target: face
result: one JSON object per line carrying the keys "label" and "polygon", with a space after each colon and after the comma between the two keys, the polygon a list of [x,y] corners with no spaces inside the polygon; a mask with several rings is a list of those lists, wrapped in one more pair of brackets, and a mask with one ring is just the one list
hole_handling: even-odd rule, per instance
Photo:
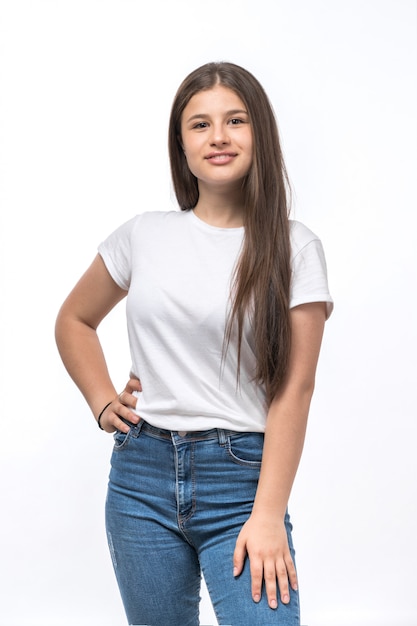
{"label": "face", "polygon": [[252,163],[253,143],[252,131],[248,113],[244,104],[238,95],[230,89],[220,84],[210,89],[199,92],[192,97],[183,112],[181,123],[181,140],[189,168],[199,182],[200,191],[204,188],[241,188],[239,183],[247,174]]}

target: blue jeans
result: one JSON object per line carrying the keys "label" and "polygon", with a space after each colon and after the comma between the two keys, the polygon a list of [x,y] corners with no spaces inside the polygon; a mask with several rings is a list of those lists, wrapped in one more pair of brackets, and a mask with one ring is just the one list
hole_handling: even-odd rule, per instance
{"label": "blue jeans", "polygon": [[[132,426],[128,434],[116,433],[106,505],[106,521],[107,535],[114,568],[129,624],[152,626],[199,626],[200,581],[202,570],[219,624],[223,626],[300,626],[298,593],[292,591],[289,605],[280,604],[276,610],[269,608],[264,592],[259,604],[252,601],[251,582],[248,560],[240,577],[233,578],[233,554],[237,537],[244,523],[250,516],[258,481],[264,437],[261,433],[236,433],[218,429],[186,433],[155,428],[142,421],[136,426]],[[291,535],[292,526],[287,515],[285,520],[291,552],[294,559]]]}

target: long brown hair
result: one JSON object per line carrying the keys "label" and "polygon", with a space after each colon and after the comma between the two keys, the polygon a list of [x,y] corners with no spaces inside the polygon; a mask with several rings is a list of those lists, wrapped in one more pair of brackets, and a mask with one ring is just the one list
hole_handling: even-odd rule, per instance
{"label": "long brown hair", "polygon": [[190,73],[181,84],[174,99],[171,111],[169,129],[169,151],[172,180],[178,203],[182,210],[189,210],[195,207],[199,198],[198,182],[189,169],[180,143],[181,131],[181,119],[184,108],[195,94],[219,84],[232,89],[241,99],[247,108],[253,135],[253,163],[243,183],[245,202],[244,220],[245,234],[243,247],[235,271],[232,293],[232,306],[225,334],[225,346],[229,344],[237,327],[238,363],[240,363],[241,344],[245,314],[249,313],[254,335],[256,362],[255,381],[265,386],[268,401],[271,402],[284,380],[288,365],[291,338],[289,311],[290,283],[291,279],[288,194],[289,184],[280,144],[276,119],[267,95],[257,79],[248,71],[237,65],[226,62],[212,62],[204,65]]}

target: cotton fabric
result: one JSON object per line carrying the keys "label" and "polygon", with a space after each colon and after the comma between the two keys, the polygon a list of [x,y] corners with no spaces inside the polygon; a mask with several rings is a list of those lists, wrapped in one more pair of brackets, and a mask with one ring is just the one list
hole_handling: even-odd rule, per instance
{"label": "cotton fabric", "polygon": [[[237,349],[233,341],[223,359],[223,339],[230,303],[231,280],[244,238],[244,228],[218,228],[205,223],[191,211],[149,211],[136,216],[121,226],[99,245],[99,252],[113,280],[128,292],[126,310],[132,361],[131,374],[141,379],[143,391],[138,394],[136,412],[148,423],[160,428],[185,431],[218,428],[250,432],[264,432],[267,409],[265,390],[254,382],[255,360],[250,319],[246,319],[242,344],[240,380],[237,385]],[[290,307],[312,302],[326,302],[329,316],[334,304],[328,288],[326,263],[322,245],[318,237],[299,221],[290,221],[292,277]]]}

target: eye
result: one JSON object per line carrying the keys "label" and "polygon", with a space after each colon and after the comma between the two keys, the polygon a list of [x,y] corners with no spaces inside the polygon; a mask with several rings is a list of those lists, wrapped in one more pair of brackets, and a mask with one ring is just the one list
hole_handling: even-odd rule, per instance
{"label": "eye", "polygon": [[245,120],[241,118],[233,118],[229,120],[229,123],[232,125],[237,125],[246,123],[246,120]]}
{"label": "eye", "polygon": [[208,125],[208,123],[206,122],[198,122],[191,127],[194,129],[203,129],[207,127]]}

